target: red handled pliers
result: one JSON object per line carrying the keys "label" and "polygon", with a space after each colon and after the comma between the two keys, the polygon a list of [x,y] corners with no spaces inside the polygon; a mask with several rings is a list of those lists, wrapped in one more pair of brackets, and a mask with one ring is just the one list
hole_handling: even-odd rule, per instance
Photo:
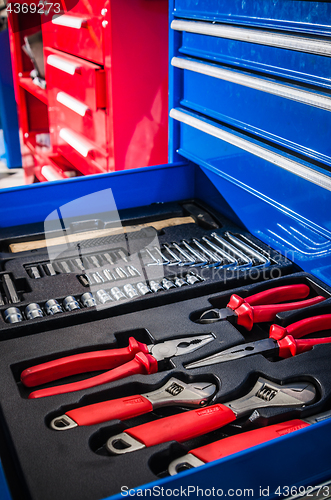
{"label": "red handled pliers", "polygon": [[317,296],[304,301],[300,300],[296,302],[292,302],[284,303],[285,301],[302,299],[308,296],[310,292],[310,288],[304,284],[298,284],[273,288],[250,296],[244,299],[236,294],[232,295],[226,308],[220,309],[210,309],[204,312],[196,322],[204,324],[209,324],[226,319],[244,327],[250,331],[254,323],[267,322],[273,321],[278,313],[280,312],[298,309],[314,305],[325,300],[324,296]]}
{"label": "red handled pliers", "polygon": [[233,360],[259,353],[268,357],[275,356],[282,358],[287,358],[310,350],[316,345],[320,344],[331,343],[331,337],[300,340],[296,340],[309,334],[324,330],[331,329],[331,314],[327,314],[304,319],[294,323],[285,328],[278,325],[271,325],[269,333],[269,338],[253,342],[238,345],[202,359],[185,365],[186,370]]}
{"label": "red handled pliers", "polygon": [[191,353],[207,344],[216,338],[211,333],[195,336],[187,336],[183,338],[174,339],[155,344],[147,345],[138,341],[132,337],[129,338],[129,346],[125,348],[95,351],[68,356],[44,363],[25,369],[21,374],[21,382],[27,387],[33,387],[44,384],[66,377],[83,373],[104,370],[109,370],[104,373],[84,380],[38,390],[31,393],[28,398],[37,398],[83,390],[130,376],[138,374],[150,374],[158,372],[159,362],[173,357]]}

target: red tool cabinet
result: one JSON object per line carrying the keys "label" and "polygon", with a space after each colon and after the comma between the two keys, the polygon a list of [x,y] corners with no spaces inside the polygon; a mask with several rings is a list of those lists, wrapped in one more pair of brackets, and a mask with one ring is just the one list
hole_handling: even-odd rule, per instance
{"label": "red tool cabinet", "polygon": [[[125,0],[119,1],[91,0],[79,0],[73,8],[67,9],[68,2],[61,1],[61,16],[54,13],[58,8],[53,4],[53,11],[48,14],[27,12],[12,6],[9,10],[11,51],[21,134],[23,161],[27,183],[85,175],[166,163],[168,139],[167,128],[168,87],[167,73],[168,57],[168,33],[167,0]],[[42,29],[45,67],[46,91],[35,85],[29,75],[33,65],[22,49],[24,38]]]}

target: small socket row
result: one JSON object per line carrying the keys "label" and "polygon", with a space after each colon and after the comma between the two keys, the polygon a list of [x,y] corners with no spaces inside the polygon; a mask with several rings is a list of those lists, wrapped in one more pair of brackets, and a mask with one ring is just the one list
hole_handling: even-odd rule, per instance
{"label": "small socket row", "polygon": [[96,302],[93,296],[90,292],[86,292],[78,299],[71,295],[62,300],[62,303],[55,299],[48,299],[42,307],[37,303],[31,303],[26,306],[22,312],[18,307],[9,307],[4,311],[3,315],[6,322],[12,324],[21,322],[25,319],[28,320],[50,316],[67,311],[72,311],[77,309],[81,309],[81,307],[91,307],[96,305]]}
{"label": "small socket row", "polygon": [[108,264],[114,265],[118,262],[122,261],[126,263],[130,262],[130,257],[121,249],[119,249],[114,251],[74,258],[52,261],[54,262],[39,263],[32,265],[25,266],[26,271],[31,278],[35,279],[39,279],[45,276],[54,276],[58,274],[82,272],[91,269],[100,268]]}
{"label": "small socket row", "polygon": [[86,287],[91,285],[111,282],[134,277],[140,277],[141,275],[140,271],[136,267],[132,265],[118,267],[111,269],[103,269],[95,272],[82,274],[77,276],[77,278],[82,285]]}
{"label": "small socket row", "polygon": [[180,288],[184,286],[192,285],[198,282],[204,281],[204,279],[194,273],[188,273],[185,277],[165,278],[161,280],[151,280],[147,283],[143,282],[139,282],[134,284],[127,284],[121,287],[113,287],[109,290],[100,289],[94,294],[100,304],[105,304],[109,302],[131,299],[149,294],[171,289]]}

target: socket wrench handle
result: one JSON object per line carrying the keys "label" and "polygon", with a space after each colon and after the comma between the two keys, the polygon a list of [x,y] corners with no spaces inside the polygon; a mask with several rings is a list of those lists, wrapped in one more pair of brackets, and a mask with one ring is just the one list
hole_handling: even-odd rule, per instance
{"label": "socket wrench handle", "polygon": [[236,416],[235,412],[226,406],[221,404],[216,404],[205,408],[193,410],[183,413],[167,417],[131,428],[120,434],[112,437],[107,442],[107,448],[110,453],[115,454],[121,454],[137,450],[145,447],[149,447],[169,441],[175,440],[179,442],[183,442],[199,436],[213,431],[235,420]]}
{"label": "socket wrench handle", "polygon": [[28,398],[33,399],[83,390],[124,378],[132,375],[143,374],[149,374],[156,373],[158,368],[158,364],[155,358],[151,355],[138,352],[132,360],[122,365],[94,377],[76,382],[61,385],[38,390],[31,393]]}
{"label": "socket wrench handle", "polygon": [[108,370],[116,367],[133,359],[136,353],[141,352],[146,354],[149,352],[146,344],[140,343],[130,336],[128,347],[117,349],[111,349],[77,354],[61,358],[30,367],[24,370],[21,375],[21,381],[27,387],[32,387],[43,384],[66,377],[87,372],[102,370]]}

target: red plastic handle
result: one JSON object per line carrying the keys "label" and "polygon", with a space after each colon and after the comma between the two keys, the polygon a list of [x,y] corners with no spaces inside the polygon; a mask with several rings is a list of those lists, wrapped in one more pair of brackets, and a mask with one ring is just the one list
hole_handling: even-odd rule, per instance
{"label": "red plastic handle", "polygon": [[237,324],[244,326],[249,332],[252,328],[254,323],[268,322],[273,321],[279,312],[288,311],[308,307],[316,304],[325,300],[324,296],[318,296],[307,300],[295,302],[279,304],[275,304],[252,306],[246,303],[242,304],[235,312],[237,315]]}
{"label": "red plastic handle", "polygon": [[125,431],[128,434],[149,447],[172,440],[183,442],[212,431],[229,423],[236,419],[235,413],[227,407],[221,404],[217,404],[203,409],[191,410],[180,414],[174,415],[134,427]]}
{"label": "red plastic handle", "polygon": [[202,461],[206,463],[222,458],[265,442],[270,441],[281,436],[294,432],[311,424],[297,419],[283,423],[277,424],[243,433],[235,436],[231,436],[192,450],[188,453],[192,454]]}
{"label": "red plastic handle", "polygon": [[309,286],[302,284],[295,285],[282,286],[267,290],[253,295],[246,298],[245,301],[251,305],[258,305],[275,304],[286,301],[302,299],[308,296],[310,292]]}
{"label": "red plastic handle", "polygon": [[272,325],[270,328],[269,337],[274,339],[279,340],[283,338],[288,335],[290,335],[295,338],[300,338],[309,334],[312,333],[324,330],[331,329],[331,314],[327,314],[325,315],[320,315],[304,319],[294,323],[285,328],[278,325]]}
{"label": "red plastic handle", "polygon": [[23,371],[21,375],[21,381],[27,387],[32,387],[43,384],[69,376],[82,373],[101,370],[109,370],[129,361],[133,359],[136,353],[141,352],[148,354],[148,349],[146,344],[140,343],[130,336],[128,348],[114,349],[95,351],[68,356],[34,366]]}
{"label": "red plastic handle", "polygon": [[67,411],[66,415],[73,419],[79,426],[87,426],[96,424],[116,419],[124,420],[138,416],[149,412],[153,410],[153,406],[151,402],[142,395],[136,395],[128,397],[112,400],[102,402]]}
{"label": "red plastic handle", "polygon": [[86,389],[107,383],[133,375],[140,374],[149,374],[156,373],[158,369],[158,364],[155,358],[149,354],[137,353],[134,358],[134,359],[123,365],[91,378],[85,380],[39,390],[30,393],[29,398],[30,399],[45,397],[54,395],[67,393]]}
{"label": "red plastic handle", "polygon": [[279,351],[278,355],[282,358],[288,358],[307,351],[311,350],[315,345],[322,344],[331,343],[331,337],[316,339],[299,340],[295,340],[293,336],[289,335],[284,338],[278,341]]}
{"label": "red plastic handle", "polygon": [[241,306],[242,304],[247,303],[252,306],[257,305],[276,304],[280,302],[284,302],[290,300],[295,300],[304,298],[308,296],[310,291],[309,287],[304,284],[300,284],[296,285],[290,285],[278,287],[260,292],[247,297],[244,299],[239,296],[235,294],[232,295],[229,302],[226,306],[234,310]]}

